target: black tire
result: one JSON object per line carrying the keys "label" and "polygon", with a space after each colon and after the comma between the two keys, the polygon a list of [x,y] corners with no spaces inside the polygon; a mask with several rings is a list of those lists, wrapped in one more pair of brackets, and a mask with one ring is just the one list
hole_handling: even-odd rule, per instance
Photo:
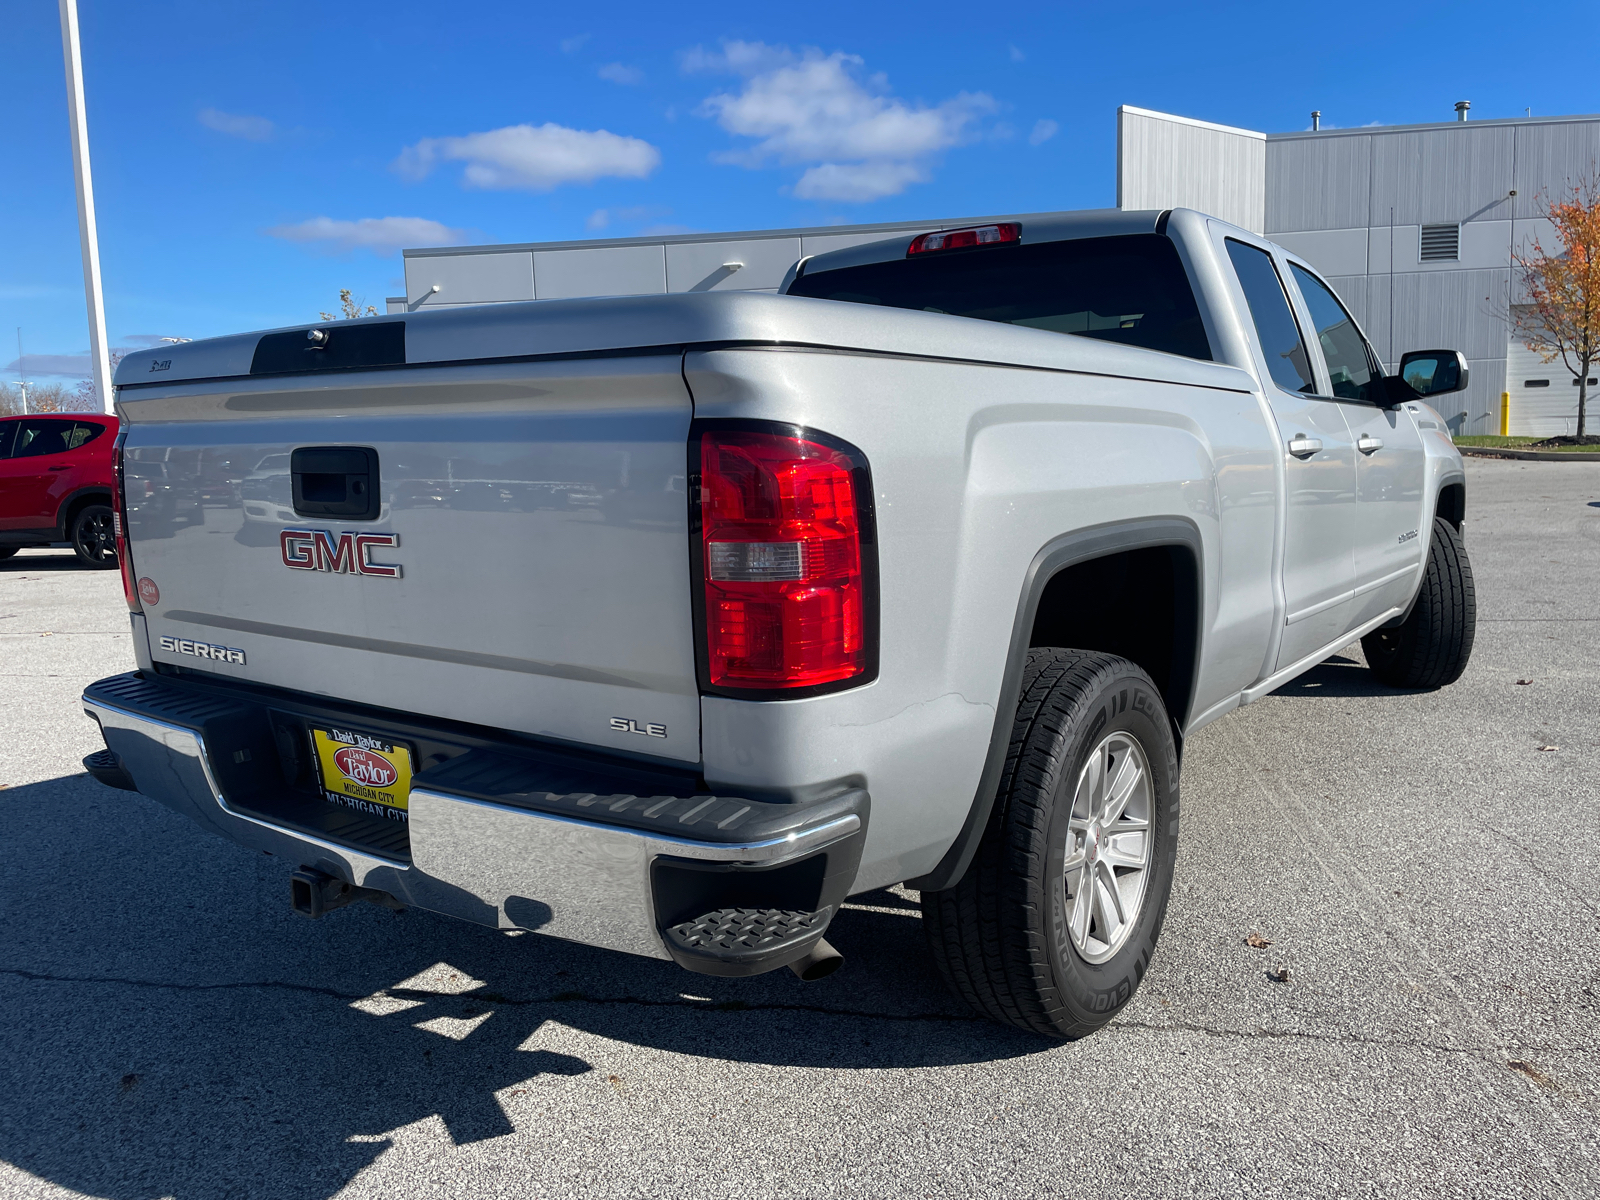
{"label": "black tire", "polygon": [[[1101,1027],[1130,1000],[1148,968],[1165,914],[1173,878],[1179,818],[1179,764],[1173,731],[1161,698],[1149,676],[1131,662],[1108,654],[1042,647],[1029,652],[1014,729],[990,821],[971,867],[954,887],[922,894],[924,925],[932,953],[951,988],[979,1014],[1053,1038],[1078,1038]],[[1074,803],[1091,754],[1113,743],[1137,742],[1148,770],[1145,882],[1138,908],[1101,962],[1079,950],[1067,922],[1076,905],[1067,866]]]}
{"label": "black tire", "polygon": [[1362,639],[1362,647],[1370,669],[1383,682],[1396,688],[1436,689],[1456,682],[1467,666],[1474,645],[1476,612],[1474,582],[1469,560],[1459,532],[1445,519],[1435,518],[1421,589],[1407,619],[1395,628],[1380,628]]}
{"label": "black tire", "polygon": [[78,559],[86,565],[98,569],[115,569],[118,565],[115,550],[115,537],[112,510],[107,504],[88,504],[73,517],[69,537]]}

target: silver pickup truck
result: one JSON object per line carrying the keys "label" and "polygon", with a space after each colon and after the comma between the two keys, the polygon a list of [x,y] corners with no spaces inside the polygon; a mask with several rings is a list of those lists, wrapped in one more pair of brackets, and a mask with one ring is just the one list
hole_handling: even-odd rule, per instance
{"label": "silver pickup truck", "polygon": [[[1465,476],[1446,427],[1421,397],[1466,386],[1466,362],[1454,351],[1419,351],[1387,377],[1349,312],[1310,265],[1261,238],[1193,211],[1089,212],[903,237],[801,260],[779,294],[708,293],[477,306],[229,337],[127,355],[117,374],[120,559],[140,669],[93,684],[83,697],[108,746],[84,764],[101,782],[141,792],[233,842],[286,860],[294,908],[310,917],[359,899],[547,934],[731,977],[788,967],[816,979],[839,964],[826,928],[846,897],[900,883],[920,891],[929,945],[952,987],[980,1013],[1052,1037],[1091,1032],[1129,1000],[1150,963],[1174,879],[1183,739],[1360,639],[1376,676],[1397,688],[1439,688],[1460,676],[1474,640],[1474,592],[1462,538]],[[144,479],[159,468],[164,486],[204,499],[204,522],[177,525],[143,509]]]}

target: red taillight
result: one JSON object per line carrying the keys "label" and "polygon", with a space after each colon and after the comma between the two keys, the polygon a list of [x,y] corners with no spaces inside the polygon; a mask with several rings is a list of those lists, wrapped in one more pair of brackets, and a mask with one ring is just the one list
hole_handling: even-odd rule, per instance
{"label": "red taillight", "polygon": [[127,604],[131,612],[142,612],[129,546],[124,463],[124,445],[128,434],[124,427],[118,434],[114,443],[113,458],[114,487],[113,508],[113,518],[115,537],[115,549]]}
{"label": "red taillight", "polygon": [[699,510],[705,681],[710,688],[752,691],[815,689],[866,681],[873,670],[874,598],[871,594],[871,497],[865,461],[858,452],[832,439],[779,426],[785,432],[707,427],[699,436]]}
{"label": "red taillight", "polygon": [[918,236],[911,242],[907,252],[908,257],[920,254],[962,248],[1020,242],[1020,223],[1000,223],[989,225],[928,233]]}

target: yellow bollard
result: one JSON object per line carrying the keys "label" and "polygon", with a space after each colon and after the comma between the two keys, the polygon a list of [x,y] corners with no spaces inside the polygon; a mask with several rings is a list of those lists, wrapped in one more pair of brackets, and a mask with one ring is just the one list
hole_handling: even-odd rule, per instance
{"label": "yellow bollard", "polygon": [[1509,421],[1510,399],[1509,392],[1503,392],[1501,399],[1500,424],[1500,436],[1509,436]]}

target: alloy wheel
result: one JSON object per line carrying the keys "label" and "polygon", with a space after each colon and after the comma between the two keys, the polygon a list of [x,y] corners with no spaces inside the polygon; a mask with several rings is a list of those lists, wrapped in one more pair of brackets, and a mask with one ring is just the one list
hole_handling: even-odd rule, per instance
{"label": "alloy wheel", "polygon": [[1103,738],[1090,755],[1077,780],[1068,827],[1064,871],[1068,929],[1075,951],[1090,964],[1104,963],[1120,950],[1136,926],[1145,895],[1151,866],[1153,797],[1151,769],[1139,741],[1124,731]]}

